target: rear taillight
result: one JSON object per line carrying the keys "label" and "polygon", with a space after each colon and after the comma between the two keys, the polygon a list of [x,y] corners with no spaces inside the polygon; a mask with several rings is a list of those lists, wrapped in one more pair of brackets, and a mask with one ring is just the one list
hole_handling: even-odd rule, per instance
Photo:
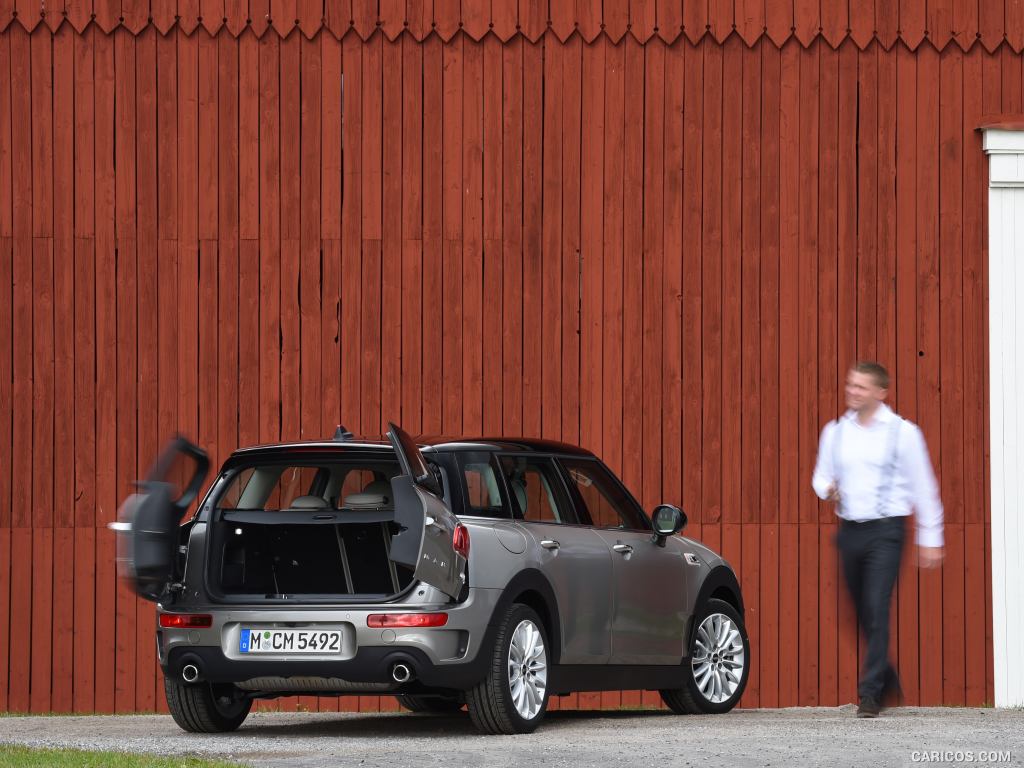
{"label": "rear taillight", "polygon": [[455,552],[468,559],[470,547],[470,538],[468,529],[463,524],[459,523],[456,527],[453,536],[453,547]]}
{"label": "rear taillight", "polygon": [[396,614],[372,614],[367,617],[367,626],[373,628],[422,627],[440,627],[446,625],[448,618],[447,613],[424,613]]}
{"label": "rear taillight", "polygon": [[164,628],[209,628],[212,624],[212,616],[207,614],[175,614],[165,613],[160,615],[159,620],[159,625]]}

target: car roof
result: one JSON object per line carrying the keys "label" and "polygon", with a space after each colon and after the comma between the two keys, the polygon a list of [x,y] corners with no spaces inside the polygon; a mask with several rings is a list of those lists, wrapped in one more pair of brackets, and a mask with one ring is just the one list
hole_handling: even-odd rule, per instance
{"label": "car roof", "polygon": [[[477,450],[511,452],[527,452],[566,455],[589,458],[594,457],[591,452],[574,445],[557,441],[538,438],[482,437],[421,436],[414,439],[425,452],[444,452]],[[382,439],[360,439],[341,440],[299,441],[257,445],[237,449],[231,456],[249,455],[259,453],[275,453],[293,451],[377,451],[393,449],[390,442]]]}

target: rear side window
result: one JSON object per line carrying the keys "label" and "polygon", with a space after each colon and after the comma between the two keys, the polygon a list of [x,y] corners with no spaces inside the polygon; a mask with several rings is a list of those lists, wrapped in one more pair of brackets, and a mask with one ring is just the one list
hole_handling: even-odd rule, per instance
{"label": "rear side window", "polygon": [[533,522],[575,524],[578,520],[566,495],[557,469],[551,459],[528,456],[501,456],[500,464],[507,483],[519,518]]}
{"label": "rear side window", "polygon": [[511,516],[502,491],[495,462],[492,454],[485,452],[458,452],[456,456],[460,475],[463,481],[464,514],[471,516],[507,518]]}

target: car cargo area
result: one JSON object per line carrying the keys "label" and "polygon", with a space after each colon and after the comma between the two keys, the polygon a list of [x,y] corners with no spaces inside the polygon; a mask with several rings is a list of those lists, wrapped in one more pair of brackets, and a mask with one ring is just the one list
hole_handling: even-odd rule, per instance
{"label": "car cargo area", "polygon": [[302,597],[383,599],[404,591],[412,582],[412,571],[390,560],[390,543],[399,530],[394,517],[389,478],[397,472],[397,464],[376,462],[319,463],[307,466],[264,465],[247,468],[236,474],[220,496],[209,530],[209,577],[214,593],[225,598],[268,599]]}
{"label": "car cargo area", "polygon": [[378,596],[396,594],[410,585],[411,572],[389,560],[390,539],[393,533],[386,522],[373,523],[265,524],[224,520],[215,529],[212,538],[216,589],[223,595],[276,597],[299,595],[357,595]]}

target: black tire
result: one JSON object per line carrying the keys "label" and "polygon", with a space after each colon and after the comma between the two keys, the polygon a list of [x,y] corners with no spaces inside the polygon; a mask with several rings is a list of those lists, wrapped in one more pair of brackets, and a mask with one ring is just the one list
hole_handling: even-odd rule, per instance
{"label": "black tire", "polygon": [[[666,705],[676,714],[723,714],[735,707],[742,695],[748,679],[750,666],[750,649],[749,642],[742,618],[733,606],[721,600],[711,598],[698,612],[694,620],[689,649],[689,657],[683,661],[687,671],[684,686],[679,689],[663,690],[659,692]],[[698,652],[698,629],[706,619],[713,615],[723,615],[733,623],[738,631],[742,642],[743,664],[739,680],[733,693],[722,701],[713,701],[702,692],[695,675],[694,661]]]}
{"label": "black tire", "polygon": [[221,686],[214,686],[208,683],[188,684],[165,677],[165,693],[170,712],[175,722],[185,731],[200,733],[222,733],[236,730],[246,718],[251,708],[252,699],[238,697],[236,688],[229,684]]}
{"label": "black tire", "polygon": [[409,711],[415,713],[448,714],[460,711],[464,704],[456,698],[444,696],[414,695],[403,694],[395,696],[400,706]]}
{"label": "black tire", "polygon": [[[546,628],[537,613],[528,606],[521,604],[512,604],[500,621],[493,648],[489,651],[490,659],[485,679],[466,692],[467,708],[474,724],[483,734],[520,734],[533,732],[544,718],[549,697],[549,687],[546,683],[551,656]],[[528,718],[520,714],[515,705],[509,677],[510,648],[514,634],[521,624],[527,621],[531,622],[540,634],[540,640],[543,646],[544,688],[537,712]],[[480,653],[488,653],[487,649],[482,649]]]}

